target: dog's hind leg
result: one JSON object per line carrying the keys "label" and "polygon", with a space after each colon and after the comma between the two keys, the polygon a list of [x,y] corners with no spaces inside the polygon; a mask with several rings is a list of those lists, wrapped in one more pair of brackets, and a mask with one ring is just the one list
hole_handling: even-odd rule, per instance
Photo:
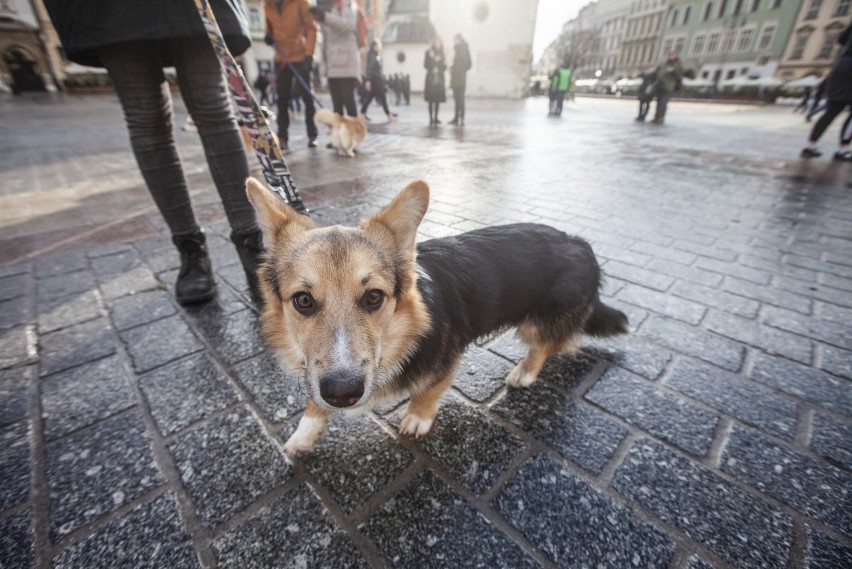
{"label": "dog's hind leg", "polygon": [[310,451],[316,443],[325,433],[330,412],[323,409],[318,406],[312,401],[308,400],[304,413],[300,420],[297,428],[284,445],[284,450],[288,455],[293,456]]}
{"label": "dog's hind leg", "polygon": [[419,438],[427,434],[431,428],[439,407],[441,398],[452,383],[456,366],[454,365],[439,383],[419,393],[413,393],[399,427],[399,432],[403,435],[413,436]]}
{"label": "dog's hind leg", "polygon": [[568,351],[572,349],[576,353],[577,347],[575,336],[571,336],[568,340],[554,341],[544,340],[535,325],[520,325],[518,329],[518,335],[529,347],[528,354],[507,374],[506,383],[512,387],[527,387],[536,381],[546,359],[550,356],[563,351]]}

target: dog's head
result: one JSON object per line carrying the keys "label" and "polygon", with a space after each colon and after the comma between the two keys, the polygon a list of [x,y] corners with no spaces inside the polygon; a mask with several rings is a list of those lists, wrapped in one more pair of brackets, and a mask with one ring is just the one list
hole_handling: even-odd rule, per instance
{"label": "dog's head", "polygon": [[412,182],[385,209],[355,227],[338,226],[319,228],[308,218],[298,213],[254,179],[249,178],[247,185],[248,196],[258,215],[268,249],[267,259],[259,272],[265,307],[261,320],[267,340],[289,366],[300,372],[311,397],[319,406],[328,409],[364,406],[376,392],[387,388],[416,346],[418,337],[426,333],[430,325],[427,311],[416,286],[415,254],[415,233],[428,207],[429,189],[423,181]]}

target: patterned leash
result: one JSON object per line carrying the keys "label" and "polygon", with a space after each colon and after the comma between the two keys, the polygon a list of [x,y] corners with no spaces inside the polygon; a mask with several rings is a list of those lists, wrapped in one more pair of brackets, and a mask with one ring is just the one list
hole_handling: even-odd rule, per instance
{"label": "patterned leash", "polygon": [[214,50],[227,77],[228,85],[249,136],[251,144],[260,163],[264,177],[271,190],[298,212],[307,215],[308,211],[304,205],[291,173],[285,164],[282,152],[242,72],[227,47],[208,0],[195,0],[196,6]]}

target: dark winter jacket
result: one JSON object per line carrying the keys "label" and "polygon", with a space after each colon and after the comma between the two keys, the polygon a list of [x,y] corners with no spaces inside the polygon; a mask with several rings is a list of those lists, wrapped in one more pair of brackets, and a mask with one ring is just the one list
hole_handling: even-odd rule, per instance
{"label": "dark winter jacket", "polygon": [[852,23],[843,30],[839,37],[838,41],[842,46],[839,57],[832,70],[828,78],[828,82],[826,90],[826,98],[830,101],[847,103],[852,103]]}
{"label": "dark winter jacket", "polygon": [[[85,65],[103,67],[96,50],[104,46],[133,41],[151,41],[207,36],[193,0],[45,0],[45,4],[62,43],[65,53],[70,60]],[[251,44],[251,38],[240,0],[209,0],[230,51],[236,56],[246,51]],[[171,62],[165,61],[163,66],[169,66]]]}
{"label": "dark winter jacket", "polygon": [[461,42],[454,46],[454,57],[450,72],[450,87],[456,90],[466,88],[466,75],[472,66],[471,58],[468,43],[462,39]]}

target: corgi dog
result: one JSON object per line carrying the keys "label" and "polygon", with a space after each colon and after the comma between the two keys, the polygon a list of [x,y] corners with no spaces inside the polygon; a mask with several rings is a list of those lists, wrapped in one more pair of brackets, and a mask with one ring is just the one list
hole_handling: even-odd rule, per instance
{"label": "corgi dog", "polygon": [[298,373],[308,396],[305,412],[284,450],[291,456],[311,450],[325,432],[329,414],[341,410],[365,410],[385,398],[406,394],[411,397],[399,427],[400,434],[419,438],[429,433],[444,392],[448,389],[465,348],[476,339],[514,326],[529,352],[509,373],[505,382],[514,388],[533,385],[547,357],[559,352],[578,353],[580,335],[607,336],[629,332],[627,316],[599,301],[601,271],[589,243],[547,226],[527,223],[493,227],[415,244],[416,233],[429,204],[429,187],[422,181],[411,182],[388,206],[356,227],[316,227],[311,219],[296,212],[256,180],[247,179],[247,194],[257,213],[269,253],[258,271],[264,302],[261,324],[268,344],[288,367]]}
{"label": "corgi dog", "polygon": [[339,156],[344,156],[355,157],[355,147],[366,138],[367,130],[362,118],[347,117],[327,109],[322,108],[317,110],[314,117],[315,121],[328,127],[331,141],[332,147],[336,148]]}

